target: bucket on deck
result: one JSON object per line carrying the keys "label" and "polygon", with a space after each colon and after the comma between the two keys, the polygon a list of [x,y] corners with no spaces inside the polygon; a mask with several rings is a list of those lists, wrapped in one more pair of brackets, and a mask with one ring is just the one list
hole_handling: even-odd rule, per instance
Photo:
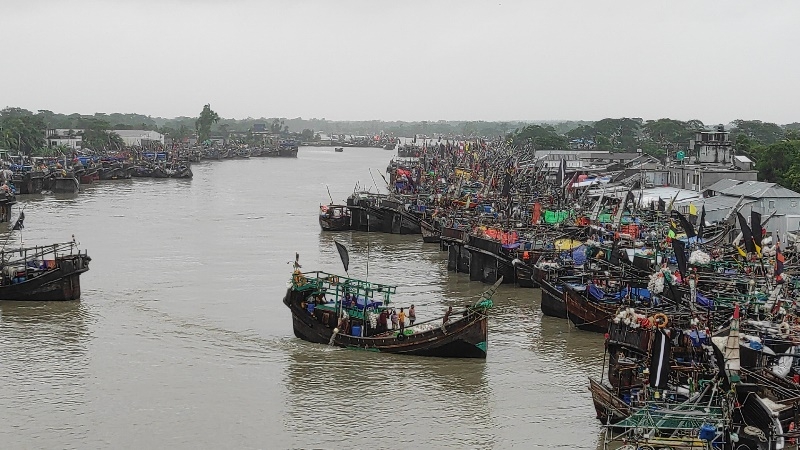
{"label": "bucket on deck", "polygon": [[354,336],[361,336],[361,326],[359,325],[353,325],[351,328],[351,335]]}

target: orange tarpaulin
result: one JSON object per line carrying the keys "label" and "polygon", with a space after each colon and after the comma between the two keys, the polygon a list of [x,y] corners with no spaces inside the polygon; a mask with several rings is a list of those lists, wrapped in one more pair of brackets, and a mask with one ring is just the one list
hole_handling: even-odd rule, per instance
{"label": "orange tarpaulin", "polygon": [[516,243],[518,240],[518,234],[516,231],[504,232],[501,230],[489,228],[483,230],[485,236],[498,241],[505,245]]}

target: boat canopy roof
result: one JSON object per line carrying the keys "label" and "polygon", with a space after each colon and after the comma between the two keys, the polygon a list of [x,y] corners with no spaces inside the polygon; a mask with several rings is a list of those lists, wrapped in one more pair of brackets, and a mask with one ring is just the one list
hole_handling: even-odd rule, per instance
{"label": "boat canopy roof", "polygon": [[396,293],[396,286],[370,282],[347,277],[341,277],[337,275],[321,271],[311,271],[309,272],[295,272],[292,277],[292,288],[299,291],[305,291],[312,290],[314,294],[334,294],[338,297],[341,295],[350,294],[367,299],[372,299],[381,298],[384,305],[390,303],[390,296]]}

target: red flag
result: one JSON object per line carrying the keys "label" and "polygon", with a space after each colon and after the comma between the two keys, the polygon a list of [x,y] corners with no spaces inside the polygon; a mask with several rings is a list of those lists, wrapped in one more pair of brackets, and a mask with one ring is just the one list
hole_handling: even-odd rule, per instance
{"label": "red flag", "polygon": [[541,206],[539,202],[534,203],[533,213],[532,224],[536,224],[539,220],[541,215]]}
{"label": "red flag", "polygon": [[781,276],[783,272],[784,268],[785,258],[780,249],[780,242],[779,239],[776,243],[776,263],[774,273],[777,281],[783,281]]}

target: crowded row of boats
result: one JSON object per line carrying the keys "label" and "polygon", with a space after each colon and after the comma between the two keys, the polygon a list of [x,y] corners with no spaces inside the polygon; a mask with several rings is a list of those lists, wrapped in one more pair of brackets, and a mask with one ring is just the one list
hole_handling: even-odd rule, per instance
{"label": "crowded row of boats", "polygon": [[[459,335],[460,328],[448,325],[453,317],[433,319],[428,326],[401,331],[380,329],[371,318],[387,307],[394,288],[326,274],[295,271],[284,302],[291,308],[296,335],[311,342],[411,354],[485,358],[487,319],[492,294],[500,282],[541,289],[541,313],[566,320],[605,341],[603,376],[587,380],[598,418],[604,426],[603,446],[634,448],[699,448],[784,449],[799,437],[795,429],[800,413],[800,312],[795,309],[800,279],[795,280],[799,240],[792,230],[767,230],[769,216],[745,207],[744,194],[719,221],[708,222],[705,207],[677,208],[676,196],[647,202],[646,187],[634,181],[613,186],[614,174],[565,173],[563,164],[553,173],[532,151],[479,141],[441,144],[417,150],[418,158],[399,158],[387,166],[387,195],[355,189],[345,203],[320,205],[319,224],[326,232],[347,230],[422,235],[423,242],[434,243],[447,255],[448,270],[469,274],[470,280],[493,285],[474,306],[462,312],[463,325],[480,322],[484,333]],[[430,349],[440,344],[447,352],[416,351],[408,342],[426,342]],[[357,299],[352,307],[344,304],[355,293]]]}
{"label": "crowded row of boats", "polygon": [[71,158],[18,157],[5,165],[11,173],[10,186],[16,193],[29,194],[45,192],[62,193],[77,193],[81,185],[91,184],[103,180],[118,180],[136,178],[171,178],[188,179],[193,177],[191,163],[205,160],[246,159],[253,157],[297,157],[298,145],[292,141],[282,142],[274,148],[255,148],[241,147],[182,149],[171,151],[131,151],[110,155],[81,156],[75,155]]}

